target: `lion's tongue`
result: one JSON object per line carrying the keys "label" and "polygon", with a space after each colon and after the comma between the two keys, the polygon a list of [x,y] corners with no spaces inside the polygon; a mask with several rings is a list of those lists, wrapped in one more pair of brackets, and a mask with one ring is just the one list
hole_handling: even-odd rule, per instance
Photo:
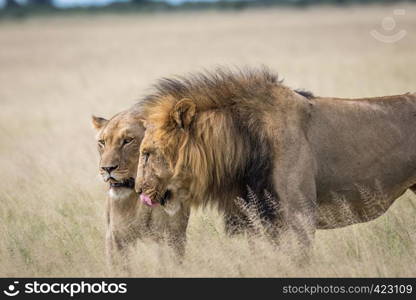
{"label": "lion's tongue", "polygon": [[152,203],[152,201],[150,197],[144,194],[141,194],[140,197],[141,202],[151,207],[157,205],[156,203]]}

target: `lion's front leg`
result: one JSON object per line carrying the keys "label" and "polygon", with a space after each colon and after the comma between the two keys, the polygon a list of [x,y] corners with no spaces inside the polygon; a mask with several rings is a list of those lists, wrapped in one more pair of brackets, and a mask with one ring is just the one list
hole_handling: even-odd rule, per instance
{"label": "lion's front leg", "polygon": [[106,251],[107,263],[108,269],[112,272],[117,272],[121,271],[121,272],[129,274],[130,272],[128,255],[127,250],[127,244],[122,238],[118,237],[117,232],[115,232],[108,227],[106,237]]}
{"label": "lion's front leg", "polygon": [[312,244],[317,226],[318,211],[315,178],[316,171],[314,158],[309,148],[307,141],[301,138],[294,140],[292,136],[291,143],[281,143],[287,147],[281,147],[276,155],[277,159],[274,166],[273,175],[274,185],[279,199],[281,220],[283,227],[288,235],[295,238],[296,243],[301,245],[304,253],[308,255]]}
{"label": "lion's front leg", "polygon": [[168,244],[173,250],[176,258],[179,263],[182,263],[185,254],[186,240],[186,233],[189,220],[190,212],[190,207],[182,205],[180,209],[175,215],[169,217],[169,223],[167,233],[168,233],[167,240]]}
{"label": "lion's front leg", "polygon": [[107,262],[107,267],[110,271],[111,270],[114,268],[115,264],[115,252],[114,241],[112,236],[112,232],[108,229],[107,230],[105,241],[106,256]]}
{"label": "lion's front leg", "polygon": [[185,255],[186,239],[186,234],[179,233],[181,234],[174,233],[176,234],[170,234],[167,241],[169,246],[173,249],[176,261],[180,264],[182,263]]}

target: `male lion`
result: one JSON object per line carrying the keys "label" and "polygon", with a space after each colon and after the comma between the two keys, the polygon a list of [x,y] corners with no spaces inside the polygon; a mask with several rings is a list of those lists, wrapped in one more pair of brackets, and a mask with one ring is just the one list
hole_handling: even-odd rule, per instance
{"label": "male lion", "polygon": [[125,255],[126,246],[134,242],[139,238],[150,237],[158,241],[166,236],[168,241],[174,248],[179,258],[183,256],[186,236],[186,229],[189,217],[189,207],[182,206],[175,214],[170,215],[163,209],[159,207],[151,208],[137,201],[138,197],[134,190],[134,183],[139,155],[139,149],[144,133],[144,128],[140,120],[140,112],[136,106],[116,115],[109,120],[93,116],[93,125],[98,131],[98,150],[100,154],[100,172],[104,180],[109,183],[109,188],[106,213],[107,219],[106,247],[108,260],[111,265],[117,265],[121,263],[127,268],[126,262]]}
{"label": "male lion", "polygon": [[[225,70],[174,79],[163,79],[156,86],[156,92],[143,100],[141,106],[144,112],[146,132],[140,148],[140,157],[136,180],[136,190],[147,204],[177,202],[198,205],[215,204],[231,218],[235,215],[234,198],[240,197],[252,202],[253,197],[247,197],[247,187],[259,196],[261,216],[276,228],[294,231],[304,244],[309,245],[313,238],[316,229],[336,228],[373,219],[384,213],[394,201],[409,188],[416,188],[416,94],[408,94],[375,98],[353,99],[322,98],[295,91],[283,85],[273,73],[263,69],[234,72]],[[274,208],[261,196],[267,191],[278,201],[279,209]],[[351,213],[345,213],[345,206]]]}

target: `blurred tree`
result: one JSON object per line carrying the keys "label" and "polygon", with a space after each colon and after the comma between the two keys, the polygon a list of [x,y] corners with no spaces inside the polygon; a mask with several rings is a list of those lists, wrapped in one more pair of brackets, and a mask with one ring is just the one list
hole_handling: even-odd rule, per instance
{"label": "blurred tree", "polygon": [[142,4],[148,2],[148,0],[131,0],[131,3],[138,4]]}
{"label": "blurred tree", "polygon": [[11,8],[17,8],[21,6],[16,0],[6,0],[5,3],[5,7],[6,9]]}
{"label": "blurred tree", "polygon": [[52,0],[29,0],[26,2],[30,5],[45,6],[51,6],[53,5]]}

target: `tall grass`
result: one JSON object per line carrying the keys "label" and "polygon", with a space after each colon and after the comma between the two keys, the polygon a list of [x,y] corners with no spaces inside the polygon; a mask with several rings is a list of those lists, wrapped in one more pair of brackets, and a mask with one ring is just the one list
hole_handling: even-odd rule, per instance
{"label": "tall grass", "polygon": [[[134,103],[155,78],[221,64],[252,65],[263,63],[278,71],[290,86],[310,90],[319,95],[347,97],[388,95],[415,90],[414,80],[416,41],[413,33],[416,29],[415,6],[400,4],[400,7],[388,6],[333,8],[257,10],[238,13],[164,14],[149,16],[110,16],[35,19],[2,22],[0,26],[0,251],[0,276],[112,276],[105,266],[104,249],[104,217],[105,195],[104,186],[97,174],[98,156],[90,121],[91,113],[108,117]],[[215,211],[194,211],[191,217],[185,261],[180,265],[176,264],[169,249],[149,241],[141,241],[131,250],[134,276],[416,276],[416,197],[408,191],[382,216],[373,221],[340,229],[318,231],[310,263],[299,266],[289,258],[293,243],[284,236],[278,247],[261,238],[254,239],[254,247],[246,235],[228,238],[223,230],[222,221]],[[381,19],[391,15],[394,8],[406,8],[406,16],[397,17],[396,24],[409,32],[404,39],[394,44],[384,44],[371,37],[370,30],[380,27]]]}

